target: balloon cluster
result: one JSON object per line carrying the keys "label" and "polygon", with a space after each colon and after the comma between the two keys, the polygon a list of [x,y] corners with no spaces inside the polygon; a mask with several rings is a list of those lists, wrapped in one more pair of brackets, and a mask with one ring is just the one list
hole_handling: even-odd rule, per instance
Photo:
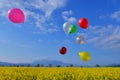
{"label": "balloon cluster", "polygon": [[[11,22],[16,23],[23,23],[25,19],[25,18],[24,14],[22,10],[18,8],[13,8],[9,10],[8,13],[8,17]],[[68,22],[65,22],[63,25],[63,29],[66,34],[71,34],[75,33],[77,29],[76,25],[72,24]],[[83,29],[87,29],[88,27],[88,20],[86,18],[82,18],[80,19],[79,19],[78,23],[79,27]],[[85,52],[79,52],[78,54],[81,60],[85,61],[89,61],[90,59],[90,54],[88,52],[84,51]],[[80,44],[84,44],[85,43],[84,38],[84,36],[80,36],[76,37],[76,43]],[[59,51],[61,53],[59,54],[65,55],[67,51],[67,48],[63,46],[64,47],[61,47]]]}
{"label": "balloon cluster", "polygon": [[[77,28],[75,25],[68,22],[65,22],[63,25],[63,29],[66,34],[72,34],[76,32]],[[85,18],[80,18],[78,22],[79,27],[83,29],[87,29],[88,27],[88,20]],[[78,54],[81,60],[85,61],[89,61],[90,59],[90,54],[88,52],[84,51],[83,52],[79,52]],[[76,37],[76,43],[79,44],[84,44],[85,43],[84,36],[80,36],[82,35]],[[61,47],[59,51],[61,53],[59,54],[65,55],[67,51],[67,48],[65,47]]]}

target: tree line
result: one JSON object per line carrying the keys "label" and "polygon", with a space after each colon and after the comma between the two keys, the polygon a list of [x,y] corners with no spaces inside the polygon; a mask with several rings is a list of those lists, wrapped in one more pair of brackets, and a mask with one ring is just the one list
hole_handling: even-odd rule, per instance
{"label": "tree line", "polygon": [[[0,65],[2,67],[8,67],[6,66],[11,67],[62,67],[62,66],[58,64],[58,65],[53,66],[52,64],[47,65],[39,64],[33,65],[29,64],[25,65],[19,64],[15,64],[11,65]],[[64,66],[67,67],[73,67],[73,64],[69,64],[71,65]]]}
{"label": "tree line", "polygon": [[[25,65],[21,64],[15,64],[11,65],[0,65],[0,67],[91,67],[89,66],[75,66],[72,64],[65,66],[60,65],[58,64],[59,65],[54,65],[54,66],[51,64],[47,65],[39,64],[34,65],[28,64]],[[111,66],[102,66],[105,67],[120,67],[120,65],[113,65]],[[101,66],[98,64],[97,64],[93,67],[103,67]]]}

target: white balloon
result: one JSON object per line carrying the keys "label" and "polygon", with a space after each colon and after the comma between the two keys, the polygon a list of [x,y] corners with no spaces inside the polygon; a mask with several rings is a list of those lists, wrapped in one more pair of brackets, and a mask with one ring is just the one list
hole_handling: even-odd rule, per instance
{"label": "white balloon", "polygon": [[66,34],[69,34],[69,31],[71,27],[71,24],[69,22],[65,22],[63,25],[63,29]]}
{"label": "white balloon", "polygon": [[79,36],[76,38],[76,42],[79,44],[84,44],[85,40],[84,42],[84,36]]}

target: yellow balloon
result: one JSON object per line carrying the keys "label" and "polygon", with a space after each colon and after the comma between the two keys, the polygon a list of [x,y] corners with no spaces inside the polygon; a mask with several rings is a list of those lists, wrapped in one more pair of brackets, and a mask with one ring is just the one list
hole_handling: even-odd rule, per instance
{"label": "yellow balloon", "polygon": [[78,54],[81,60],[85,61],[86,62],[90,60],[90,54],[87,52],[79,52],[79,54]]}

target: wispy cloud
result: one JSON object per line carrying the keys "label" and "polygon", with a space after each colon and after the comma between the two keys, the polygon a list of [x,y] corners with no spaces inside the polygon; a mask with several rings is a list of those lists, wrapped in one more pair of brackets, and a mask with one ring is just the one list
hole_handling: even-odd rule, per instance
{"label": "wispy cloud", "polygon": [[70,44],[72,44],[72,41],[68,39],[65,39],[65,43]]}
{"label": "wispy cloud", "polygon": [[104,19],[108,18],[113,19],[119,22],[120,22],[120,10],[116,11],[112,12],[114,13],[104,15],[100,15],[99,18],[100,19]]}
{"label": "wispy cloud", "polygon": [[120,10],[118,11],[117,11],[110,15],[110,17],[114,19],[119,22],[120,22]]}
{"label": "wispy cloud", "polygon": [[4,39],[0,39],[0,43],[5,44],[9,43],[9,41]]}
{"label": "wispy cloud", "polygon": [[62,14],[62,15],[71,16],[73,13],[73,11],[71,10],[67,11],[63,11]]}
{"label": "wispy cloud", "polygon": [[62,16],[64,20],[71,23],[75,23],[77,21],[75,17],[72,16],[73,12],[74,11],[70,10],[68,11],[64,11],[62,12]]}
{"label": "wispy cloud", "polygon": [[48,32],[56,32],[60,30],[55,28],[55,29],[50,28],[49,30],[48,28]]}
{"label": "wispy cloud", "polygon": [[33,61],[31,59],[23,58],[25,59],[21,58],[16,58],[4,57],[0,57],[0,61],[3,62],[18,63],[27,63],[25,62],[29,63]]}
{"label": "wispy cloud", "polygon": [[34,46],[27,44],[17,44],[18,47],[25,48],[32,48]]}
{"label": "wispy cloud", "polygon": [[[51,18],[52,18],[52,13],[57,9],[64,7],[66,5],[66,1],[68,0],[59,0],[61,1],[55,0],[31,0],[27,1],[23,0],[16,0],[18,1],[14,0],[8,1],[4,0],[0,0],[0,6],[1,4],[0,9],[0,15],[6,17],[7,19],[7,13],[10,8],[18,7],[19,8],[23,10],[25,14],[25,22],[29,22],[30,19],[32,19],[33,25],[34,23],[36,27],[41,31],[45,32],[45,33],[49,32],[53,32],[60,31],[57,29],[59,28],[53,27],[57,25],[54,23],[53,22]],[[51,26],[50,27],[49,23],[50,23],[54,24]],[[48,24],[46,24],[47,22]],[[38,11],[40,12],[37,12]]]}
{"label": "wispy cloud", "polygon": [[42,57],[36,56],[37,57],[33,58],[33,61],[38,61],[43,60],[47,60],[52,59],[50,57],[46,56]]}
{"label": "wispy cloud", "polygon": [[[91,33],[91,34],[96,36],[93,37],[88,39],[88,43],[92,43],[96,46],[98,47],[98,46],[102,48],[111,49],[117,49],[117,51],[120,47],[120,26],[106,25],[108,26],[92,26],[90,27]],[[100,19],[104,19],[107,18],[117,20],[115,21],[120,22],[120,10],[119,10],[117,11],[116,11],[110,14],[99,16]]]}
{"label": "wispy cloud", "polygon": [[37,43],[38,42],[43,42],[43,40],[42,39],[38,39]]}
{"label": "wispy cloud", "polygon": [[0,11],[0,15],[5,16],[6,18],[8,10],[11,8],[15,7],[19,7],[23,9],[24,2],[21,0],[17,0],[19,1],[14,0],[10,1],[11,0],[8,1],[4,0],[0,0],[0,6],[1,4],[0,8],[1,10]]}
{"label": "wispy cloud", "polygon": [[109,15],[101,15],[100,14],[99,19],[104,19],[109,17]]}
{"label": "wispy cloud", "polygon": [[119,49],[120,47],[120,26],[117,26],[109,25],[107,26],[90,26],[87,32],[88,33],[84,33],[87,35],[87,40],[86,38],[87,42],[88,43],[89,43],[95,46],[96,47],[98,47],[106,49]]}
{"label": "wispy cloud", "polygon": [[65,6],[66,2],[66,0],[58,0],[60,1],[56,0],[35,0],[37,1],[33,0],[30,0],[28,6],[30,4],[32,6],[37,9],[42,10],[45,14],[46,17],[52,16],[50,15],[54,12],[53,11],[57,9]]}

